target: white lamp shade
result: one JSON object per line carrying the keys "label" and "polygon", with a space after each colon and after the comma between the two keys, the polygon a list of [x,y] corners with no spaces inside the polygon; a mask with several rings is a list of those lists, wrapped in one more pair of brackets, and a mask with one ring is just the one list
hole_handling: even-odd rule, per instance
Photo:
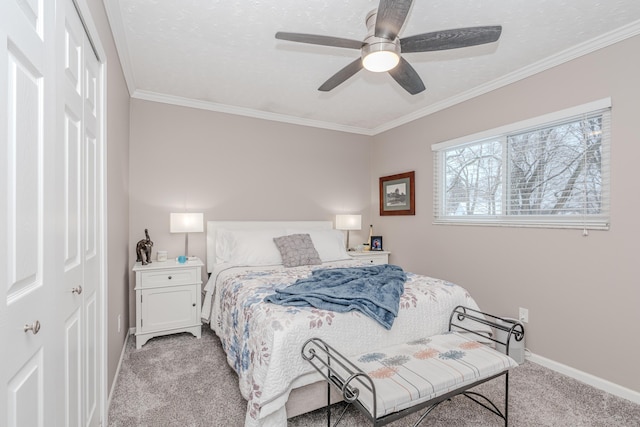
{"label": "white lamp shade", "polygon": [[340,215],[336,215],[336,222],[335,228],[339,230],[361,230],[361,215],[353,215],[344,214]]}
{"label": "white lamp shade", "polygon": [[203,213],[170,213],[170,233],[181,233],[204,232],[203,222],[204,223]]}

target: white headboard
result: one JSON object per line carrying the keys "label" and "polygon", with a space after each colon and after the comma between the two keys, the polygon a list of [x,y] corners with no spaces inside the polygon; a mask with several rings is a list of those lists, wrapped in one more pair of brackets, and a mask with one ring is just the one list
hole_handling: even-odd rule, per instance
{"label": "white headboard", "polygon": [[281,228],[304,229],[333,229],[333,221],[207,221],[207,272],[212,273],[216,258],[215,250],[216,234],[216,230],[219,228],[238,230],[252,230]]}

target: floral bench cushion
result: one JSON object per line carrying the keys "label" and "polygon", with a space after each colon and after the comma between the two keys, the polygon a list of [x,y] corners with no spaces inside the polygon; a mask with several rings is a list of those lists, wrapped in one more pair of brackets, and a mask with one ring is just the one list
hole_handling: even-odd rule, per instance
{"label": "floral bench cushion", "polygon": [[[458,332],[450,332],[375,351],[347,358],[373,379],[377,396],[377,417],[381,417],[413,406],[475,382],[503,372],[518,365],[513,359],[487,346],[465,337]],[[372,394],[360,385],[360,402],[373,415]]]}

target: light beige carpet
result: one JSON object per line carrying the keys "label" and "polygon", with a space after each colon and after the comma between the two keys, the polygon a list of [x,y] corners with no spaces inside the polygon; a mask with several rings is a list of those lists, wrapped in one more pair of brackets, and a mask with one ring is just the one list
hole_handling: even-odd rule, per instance
{"label": "light beige carpet", "polygon": [[[202,338],[198,340],[188,333],[155,338],[136,351],[133,336],[129,340],[109,411],[109,425],[114,427],[137,426],[243,426],[246,404],[239,392],[236,375],[226,362],[219,340],[205,324]],[[509,425],[515,427],[541,426],[640,427],[640,406],[631,402],[606,393],[533,363],[526,362],[510,373]],[[478,426],[502,426],[498,417],[459,395],[435,409],[420,425],[425,427]],[[321,410],[290,419],[289,426],[326,426],[325,411]],[[499,379],[479,387],[501,407],[504,381]],[[366,419],[351,407],[340,426],[351,427],[366,425]],[[415,414],[388,425],[394,427],[411,425],[420,415]]]}

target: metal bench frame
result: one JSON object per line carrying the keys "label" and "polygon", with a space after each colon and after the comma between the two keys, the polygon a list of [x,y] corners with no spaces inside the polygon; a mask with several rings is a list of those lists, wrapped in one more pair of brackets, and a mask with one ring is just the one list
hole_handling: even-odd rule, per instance
{"label": "metal bench frame", "polygon": [[[302,357],[310,363],[327,381],[327,426],[331,427],[330,390],[332,386],[338,389],[347,404],[333,425],[339,424],[350,405],[354,405],[369,419],[374,427],[382,426],[425,408],[428,408],[415,423],[414,427],[421,423],[439,404],[461,394],[503,419],[505,427],[508,426],[508,370],[501,371],[477,381],[408,408],[377,418],[375,382],[356,365],[320,338],[311,338],[302,346]],[[449,331],[458,331],[478,336],[478,340],[484,344],[494,343],[504,345],[508,356],[511,339],[521,341],[524,337],[524,329],[522,324],[514,320],[499,317],[463,306],[457,306],[451,313],[449,321]],[[501,376],[505,376],[504,411],[500,410],[492,401],[482,394],[467,390]],[[506,340],[500,341],[490,332],[471,329],[468,321],[463,327],[460,323],[466,319],[494,329],[506,332]],[[359,400],[359,387],[365,387],[372,395],[373,410],[371,414]]]}

